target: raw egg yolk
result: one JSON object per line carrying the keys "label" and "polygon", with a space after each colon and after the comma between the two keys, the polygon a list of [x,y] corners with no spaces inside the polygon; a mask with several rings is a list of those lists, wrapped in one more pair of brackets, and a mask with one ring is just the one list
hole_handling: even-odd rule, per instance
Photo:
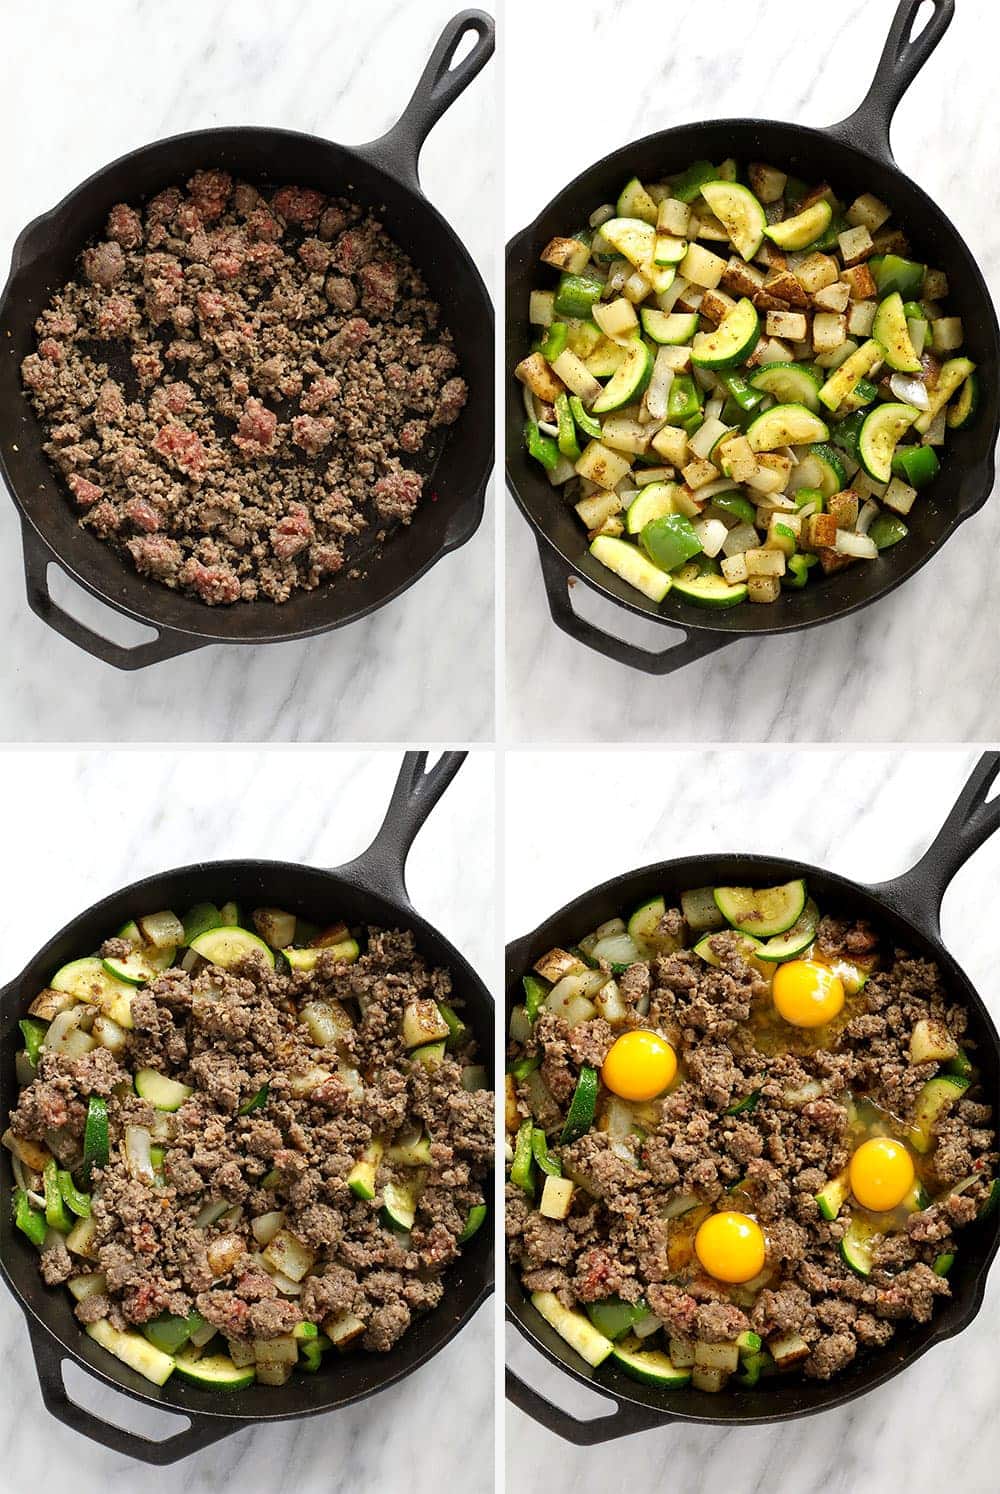
{"label": "raw egg yolk", "polygon": [[716,1280],[733,1284],[746,1282],[758,1275],[764,1266],[766,1250],[764,1235],[759,1225],[748,1216],[736,1211],[721,1211],[711,1215],[700,1225],[695,1238],[695,1252],[704,1269]]}
{"label": "raw egg yolk", "polygon": [[915,1174],[913,1162],[907,1149],[898,1141],[885,1137],[875,1137],[863,1143],[852,1155],[849,1166],[849,1176],[851,1189],[858,1203],[874,1212],[883,1212],[894,1208],[901,1203],[913,1185]]}
{"label": "raw egg yolk", "polygon": [[676,1055],[671,1044],[654,1032],[638,1029],[622,1034],[614,1043],[606,1056],[602,1067],[601,1076],[607,1088],[623,1099],[634,1101],[645,1101],[660,1095],[673,1080],[677,1069]]}
{"label": "raw egg yolk", "polygon": [[841,1011],[845,997],[843,982],[828,967],[808,960],[795,960],[780,965],[774,974],[772,986],[772,997],[774,1005],[781,1017],[792,1025],[803,1028],[818,1027],[830,1021]]}

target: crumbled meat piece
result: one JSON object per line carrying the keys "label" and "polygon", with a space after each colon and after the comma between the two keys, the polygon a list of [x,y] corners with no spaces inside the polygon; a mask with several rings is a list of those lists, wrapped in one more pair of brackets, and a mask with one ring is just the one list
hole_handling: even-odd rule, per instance
{"label": "crumbled meat piece", "polygon": [[384,519],[409,523],[421,496],[423,481],[418,474],[401,468],[390,472],[378,479],[374,486],[373,495],[377,510]]}
{"label": "crumbled meat piece", "polygon": [[82,263],[85,277],[94,285],[107,289],[115,285],[125,272],[125,258],[121,245],[114,241],[107,241],[84,251]]}

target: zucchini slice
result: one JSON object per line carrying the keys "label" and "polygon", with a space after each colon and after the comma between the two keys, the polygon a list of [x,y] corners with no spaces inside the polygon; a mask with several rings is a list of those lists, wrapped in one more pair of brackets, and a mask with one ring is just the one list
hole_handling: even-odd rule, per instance
{"label": "zucchini slice", "polygon": [[255,955],[260,958],[273,969],[275,962],[275,955],[266,942],[250,931],[234,926],[224,926],[201,933],[192,942],[190,947],[198,954],[211,963],[226,969],[234,967],[248,957]]}
{"label": "zucchini slice", "polygon": [[595,414],[604,414],[621,408],[637,401],[648,385],[653,369],[654,357],[647,345],[637,338],[626,346],[624,359],[591,407]]}
{"label": "zucchini slice", "polygon": [[964,429],[972,423],[978,410],[980,394],[979,379],[977,373],[971,372],[960,387],[957,397],[947,410],[946,425],[952,429]]}
{"label": "zucchini slice", "polygon": [[374,1200],[377,1184],[377,1176],[384,1149],[383,1142],[374,1138],[365,1148],[361,1158],[347,1175],[347,1184],[354,1197],[367,1201]]}
{"label": "zucchini slice", "polygon": [[872,326],[872,335],[883,348],[886,363],[894,370],[919,374],[922,369],[921,361],[913,347],[909,334],[902,296],[896,291],[881,301],[877,309]]}
{"label": "zucchini slice", "polygon": [[642,1319],[649,1311],[643,1301],[635,1304],[624,1302],[619,1298],[615,1296],[586,1305],[585,1309],[588,1317],[598,1331],[613,1341],[620,1339],[630,1332],[634,1324]]}
{"label": "zucchini slice", "polygon": [[619,539],[608,536],[598,535],[591,544],[590,551],[596,560],[656,603],[661,602],[671,588],[672,582],[671,577],[652,564],[635,546]]}
{"label": "zucchini slice", "polygon": [[712,333],[697,333],[692,346],[691,360],[694,365],[708,369],[727,369],[742,363],[751,353],[759,338],[760,320],[757,310],[749,299],[744,297],[726,313],[722,321]]}
{"label": "zucchini slice", "polygon": [[881,345],[874,339],[870,338],[846,358],[824,383],[819,392],[819,400],[831,411],[835,411],[851,393],[858,381],[866,376],[883,357]]}
{"label": "zucchini slice", "polygon": [[971,1082],[968,1078],[948,1074],[936,1076],[925,1083],[917,1097],[908,1139],[915,1150],[923,1155],[929,1152],[933,1144],[936,1124],[961,1097]]}
{"label": "zucchini slice", "polygon": [[175,1356],[174,1366],[178,1375],[185,1380],[204,1389],[230,1391],[240,1390],[253,1384],[256,1378],[256,1364],[237,1367],[228,1356],[221,1354],[203,1355],[197,1359],[185,1350]]}
{"label": "zucchini slice", "polygon": [[813,943],[820,912],[815,903],[810,898],[798,920],[784,933],[776,936],[761,944],[756,952],[758,957],[763,960],[776,963],[791,959],[803,953]]}
{"label": "zucchini slice", "polygon": [[402,1232],[409,1232],[413,1227],[419,1193],[416,1187],[387,1181],[383,1190],[383,1219],[392,1229]]}
{"label": "zucchini slice", "polygon": [[830,1222],[836,1218],[850,1191],[849,1170],[845,1167],[835,1178],[831,1179],[815,1197],[821,1216]]}
{"label": "zucchini slice", "polygon": [[754,452],[772,451],[784,446],[827,442],[830,428],[812,410],[801,404],[778,404],[756,417],[747,428],[746,438]]}
{"label": "zucchini slice", "polygon": [[594,1122],[599,1086],[597,1070],[589,1065],[582,1065],[576,1086],[559,1140],[562,1146],[578,1139],[588,1131]]}
{"label": "zucchini slice", "polygon": [[127,957],[110,957],[103,960],[103,966],[107,973],[116,979],[132,986],[139,986],[157,978],[157,976],[172,965],[176,951],[173,947],[158,950],[151,948],[134,948]]}
{"label": "zucchini slice", "polygon": [[[710,939],[720,930],[704,935],[694,946],[694,952],[706,963],[714,968],[721,968],[721,961],[710,947]],[[750,935],[745,935],[738,950],[744,957],[757,956],[761,947],[761,941]]]}
{"label": "zucchini slice", "polygon": [[531,1303],[539,1313],[572,1348],[589,1364],[594,1367],[600,1365],[614,1350],[614,1343],[600,1332],[581,1314],[563,1306],[552,1292],[534,1292],[531,1296]]}
{"label": "zucchini slice", "polygon": [[137,1071],[134,1082],[137,1095],[146,1100],[158,1110],[166,1112],[175,1112],[194,1093],[192,1088],[168,1077],[151,1068],[143,1068]]}
{"label": "zucchini slice", "polygon": [[813,368],[805,364],[790,362],[777,362],[766,365],[755,372],[749,381],[752,388],[770,395],[780,404],[795,404],[814,412],[819,409],[819,391],[823,381]]}
{"label": "zucchini slice", "polygon": [[727,608],[737,605],[745,600],[748,594],[746,583],[728,584],[723,576],[709,572],[700,573],[696,565],[690,565],[673,574],[672,581],[674,590],[687,601],[705,608]]}
{"label": "zucchini slice", "polygon": [[162,1386],[174,1371],[176,1362],[173,1357],[157,1349],[141,1335],[134,1332],[117,1330],[105,1319],[85,1326],[87,1335],[121,1361],[156,1385]]}
{"label": "zucchini slice", "polygon": [[766,227],[764,231],[767,237],[781,249],[793,250],[804,249],[821,237],[829,226],[832,218],[832,206],[827,200],[821,199],[792,217]]}
{"label": "zucchini slice", "polygon": [[869,476],[878,482],[888,483],[892,476],[892,461],[898,441],[905,432],[916,420],[920,412],[912,405],[892,402],[879,405],[866,417],[859,435],[858,453],[862,465]]}
{"label": "zucchini slice", "polygon": [[620,218],[628,218],[639,219],[652,225],[656,225],[658,208],[656,203],[638,178],[632,177],[623,189],[617,201],[617,213]]}
{"label": "zucchini slice", "polygon": [[663,896],[656,896],[638,907],[629,918],[627,927],[629,935],[638,947],[651,947],[654,942],[658,925],[665,912],[665,902]]}
{"label": "zucchini slice", "polygon": [[878,1232],[873,1226],[857,1217],[853,1217],[850,1221],[843,1237],[840,1242],[840,1254],[845,1263],[859,1276],[868,1277],[873,1269],[872,1252],[872,1244]]}
{"label": "zucchini slice", "polygon": [[664,312],[655,308],[640,307],[640,318],[643,331],[652,341],[662,345],[678,345],[690,343],[698,330],[700,319],[698,313]]}
{"label": "zucchini slice", "polygon": [[690,1383],[692,1370],[677,1368],[667,1354],[661,1351],[631,1351],[615,1345],[612,1350],[612,1358],[632,1378],[643,1383],[667,1389],[681,1389]]}
{"label": "zucchini slice", "polygon": [[767,225],[764,209],[752,192],[738,183],[720,180],[703,184],[701,194],[725,228],[736,251],[745,260],[752,260],[760,248]]}
{"label": "zucchini slice", "polygon": [[795,486],[817,488],[825,500],[846,486],[846,473],[840,458],[834,447],[826,443],[817,443],[812,445],[794,473]]}
{"label": "zucchini slice", "polygon": [[50,989],[69,994],[86,1003],[96,1007],[121,1026],[132,1029],[131,1004],[134,987],[130,984],[119,980],[106,971],[100,957],[92,956],[72,961],[58,970],[50,982]]}
{"label": "zucchini slice", "polygon": [[601,225],[602,236],[626,259],[638,269],[649,282],[654,292],[658,295],[670,288],[676,273],[673,265],[659,266],[654,262],[656,231],[653,225],[635,217],[618,216]]}
{"label": "zucchini slice", "polygon": [[740,932],[766,939],[789,931],[803,913],[807,897],[805,882],[801,878],[779,886],[761,889],[733,886],[715,888],[714,893],[716,904],[728,923]]}
{"label": "zucchini slice", "polygon": [[656,519],[673,515],[676,511],[675,495],[677,484],[666,481],[660,481],[647,484],[629,506],[626,519],[628,534],[639,535],[647,524]]}
{"label": "zucchini slice", "polygon": [[916,429],[921,435],[926,434],[939,410],[943,409],[947,402],[964,381],[975,372],[975,364],[965,357],[957,357],[944,363],[940,370],[937,384],[929,396],[928,409],[922,413],[918,412],[918,417],[914,423]]}

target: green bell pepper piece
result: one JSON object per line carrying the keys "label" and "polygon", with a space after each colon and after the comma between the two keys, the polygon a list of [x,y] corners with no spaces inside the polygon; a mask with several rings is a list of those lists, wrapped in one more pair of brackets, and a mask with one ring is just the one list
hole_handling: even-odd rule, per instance
{"label": "green bell pepper piece", "polygon": [[561,275],[554,298],[554,309],[559,315],[577,319],[589,319],[592,306],[600,300],[604,289],[604,281],[588,274],[571,274],[567,272]]}
{"label": "green bell pepper piece", "polygon": [[533,975],[525,975],[522,982],[525,994],[525,1002],[526,1010],[529,1021],[533,1022],[544,1004],[550,989],[547,983]]}
{"label": "green bell pepper piece", "polygon": [[643,547],[654,565],[667,572],[675,570],[702,550],[702,545],[694,531],[690,519],[682,515],[672,514],[653,519],[643,527],[640,538]]}
{"label": "green bell pepper piece", "polygon": [[33,1067],[37,1066],[38,1058],[49,1025],[36,1019],[27,1018],[19,1021],[19,1026],[25,1041],[25,1047],[30,1061]]}
{"label": "green bell pepper piece", "polygon": [[316,1373],[321,1367],[323,1353],[330,1347],[332,1342],[326,1335],[317,1332],[314,1336],[308,1336],[300,1341],[298,1368],[310,1373]]}
{"label": "green bell pepper piece", "polygon": [[546,336],[540,345],[539,351],[549,363],[553,362],[566,348],[569,326],[564,322],[553,322],[547,330]]}
{"label": "green bell pepper piece", "polygon": [[568,403],[576,425],[580,432],[589,439],[599,439],[602,433],[601,423],[588,413],[580,398],[575,395],[570,395]]}
{"label": "green bell pepper piece", "polygon": [[552,438],[542,434],[536,422],[525,421],[524,432],[525,443],[530,456],[540,463],[548,471],[554,470],[558,463],[560,455],[556,441]]}
{"label": "green bell pepper piece", "polygon": [[249,1114],[265,1105],[269,1096],[269,1083],[265,1083],[259,1090],[239,1107],[236,1115],[243,1116]]}
{"label": "green bell pepper piece", "polygon": [[810,503],[814,505],[814,512],[823,512],[825,508],[825,500],[821,490],[804,486],[796,491],[794,498],[797,508],[801,508]]}
{"label": "green bell pepper piece", "polygon": [[533,1123],[528,1119],[520,1126],[515,1145],[515,1154],[510,1176],[512,1182],[533,1198],[535,1190],[533,1176]]}
{"label": "green bell pepper piece", "polygon": [[726,390],[727,394],[744,414],[755,411],[765,398],[764,393],[750,387],[745,377],[739,372],[731,371],[719,371],[716,376]]}
{"label": "green bell pepper piece", "polygon": [[197,903],[183,918],[184,936],[184,943],[188,946],[201,934],[219,926],[222,922],[220,911],[214,903]]}
{"label": "green bell pepper piece", "polygon": [[753,525],[756,518],[756,511],[753,505],[739,490],[717,494],[711,501],[711,506],[716,509],[743,523]]}
{"label": "green bell pepper piece", "polygon": [[541,1171],[551,1176],[562,1176],[561,1164],[557,1158],[551,1156],[548,1151],[545,1133],[542,1129],[534,1127],[532,1137],[532,1148],[534,1159]]}
{"label": "green bell pepper piece", "polygon": [[932,1269],[934,1274],[942,1277],[947,1276],[954,1262],[955,1256],[953,1252],[943,1252],[936,1257],[933,1263]]}
{"label": "green bell pepper piece", "polygon": [[903,477],[907,483],[918,489],[930,482],[938,473],[940,465],[935,449],[928,445],[897,447],[892,459],[892,470],[895,475]]}
{"label": "green bell pepper piece", "polygon": [[14,1215],[16,1227],[21,1230],[36,1247],[41,1248],[46,1237],[47,1227],[45,1215],[33,1207],[25,1190],[17,1188],[14,1193]]}
{"label": "green bell pepper piece", "polygon": [[686,374],[679,374],[672,381],[668,397],[667,420],[670,424],[682,424],[696,415],[700,421],[701,409],[701,400],[699,391],[692,377]]}
{"label": "green bell pepper piece", "polygon": [[107,1104],[103,1097],[92,1095],[89,1099],[85,1126],[84,1143],[83,1171],[88,1180],[94,1166],[102,1168],[107,1165],[109,1157],[109,1140]]}
{"label": "green bell pepper piece", "polygon": [[555,408],[558,426],[557,444],[560,454],[574,463],[580,459],[581,451],[576,434],[576,428],[567,393],[561,393],[556,397]]}
{"label": "green bell pepper piece", "polygon": [[670,186],[670,194],[673,199],[686,203],[692,202],[699,194],[703,185],[707,182],[715,180],[717,175],[715,166],[710,161],[696,161],[683,172],[673,179]]}
{"label": "green bell pepper piece", "polygon": [[91,1198],[88,1193],[78,1190],[69,1171],[60,1169],[57,1174],[58,1188],[66,1207],[79,1218],[89,1218],[91,1213]]}
{"label": "green bell pepper piece", "polygon": [[468,1212],[465,1224],[457,1239],[457,1243],[461,1245],[468,1242],[476,1233],[483,1223],[487,1215],[487,1204],[479,1204],[471,1207]]}
{"label": "green bell pepper piece", "polygon": [[164,1313],[143,1325],[142,1332],[149,1342],[164,1353],[173,1354],[184,1347],[194,1332],[205,1325],[205,1321],[197,1311],[193,1310],[185,1317]]}
{"label": "green bell pepper piece", "polygon": [[908,535],[908,528],[901,518],[895,515],[884,513],[880,513],[873,521],[868,531],[869,536],[880,551],[897,543]]}
{"label": "green bell pepper piece", "polygon": [[509,1066],[507,1071],[517,1079],[523,1079],[530,1073],[540,1067],[541,1061],[540,1054],[519,1059]]}
{"label": "green bell pepper piece", "polygon": [[816,564],[818,559],[815,555],[807,553],[797,553],[790,556],[786,562],[786,570],[782,583],[799,590],[807,584],[810,568]]}
{"label": "green bell pepper piece", "polygon": [[68,1234],[73,1225],[68,1215],[59,1186],[57,1162],[51,1157],[45,1165],[44,1172],[45,1219],[48,1225],[63,1234]]}
{"label": "green bell pepper piece", "polygon": [[446,1040],[446,1048],[452,1050],[460,1047],[468,1040],[469,1030],[452,1006],[440,1001],[438,1007],[441,1014],[449,1029],[449,1034]]}
{"label": "green bell pepper piece", "polygon": [[926,266],[894,254],[887,254],[869,259],[868,266],[875,280],[880,300],[898,290],[904,302],[919,294]]}
{"label": "green bell pepper piece", "polygon": [[848,415],[843,419],[832,425],[830,439],[833,445],[846,452],[855,461],[859,460],[858,451],[861,427],[869,412],[860,409]]}
{"label": "green bell pepper piece", "polygon": [[927,321],[927,317],[920,303],[912,300],[904,303],[903,309],[903,313],[906,320]]}

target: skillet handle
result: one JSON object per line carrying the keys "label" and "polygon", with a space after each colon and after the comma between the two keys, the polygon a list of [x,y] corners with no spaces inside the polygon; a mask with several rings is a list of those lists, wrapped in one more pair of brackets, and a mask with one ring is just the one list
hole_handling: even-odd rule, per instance
{"label": "skillet handle", "polygon": [[577,614],[571,604],[569,586],[572,571],[552,548],[538,536],[539,555],[550,613],[553,621],[562,631],[579,643],[625,666],[656,676],[671,674],[737,640],[729,635],[685,633],[684,642],[670,644],[666,649],[656,653],[606,633]]}
{"label": "skillet handle", "polygon": [[178,1462],[245,1427],[245,1423],[227,1418],[193,1418],[187,1429],[159,1441],[150,1439],[107,1422],[69,1399],[62,1376],[62,1354],[49,1343],[47,1335],[39,1338],[31,1331],[31,1340],[43,1402],[49,1413],[70,1429],[116,1452],[150,1465],[163,1466]]}
{"label": "skillet handle", "polygon": [[48,585],[48,568],[50,563],[57,563],[48,549],[30,526],[25,523],[21,525],[27,599],[31,609],[44,623],[92,656],[120,670],[132,671],[203,647],[207,641],[176,633],[159,631],[156,639],[131,647],[117,644],[91,629],[58,606],[51,596]]}
{"label": "skillet handle", "polygon": [[954,17],[954,0],[932,0],[934,11],[929,21],[916,39],[910,40],[912,26],[924,0],[900,0],[870,89],[857,110],[846,119],[828,128],[828,132],[865,151],[891,167],[895,165],[890,140],[890,127],[895,110],[906,91],[939,43]]}
{"label": "skillet handle", "polygon": [[406,753],[382,824],[370,846],[356,859],[337,869],[338,874],[366,891],[376,891],[410,907],[409,897],[405,883],[405,863],[414,839],[466,758],[467,752],[444,752],[430,770],[426,771],[427,751]]}
{"label": "skillet handle", "polygon": [[[453,17],[445,27],[417,84],[409,103],[397,122],[383,137],[356,148],[357,153],[391,175],[411,191],[421,192],[418,169],[420,151],[431,129],[476,77],[493,54],[495,46],[495,25],[492,17],[480,10],[467,10]],[[456,66],[450,65],[459,45],[471,31],[478,38],[472,49]]]}
{"label": "skillet handle", "polygon": [[[581,1421],[546,1399],[518,1376],[511,1368],[506,1367],[505,1395],[516,1407],[548,1430],[577,1446],[590,1446],[665,1425],[674,1419],[669,1413],[648,1411],[630,1402],[616,1401],[617,1411],[589,1420]],[[606,1387],[601,1386],[602,1394],[606,1393]]]}
{"label": "skillet handle", "polygon": [[877,895],[919,927],[939,937],[941,906],[945,891],[958,870],[1000,826],[1000,795],[987,802],[986,796],[1000,771],[1000,752],[993,751],[982,755],[932,844],[916,864],[903,875],[873,889]]}

